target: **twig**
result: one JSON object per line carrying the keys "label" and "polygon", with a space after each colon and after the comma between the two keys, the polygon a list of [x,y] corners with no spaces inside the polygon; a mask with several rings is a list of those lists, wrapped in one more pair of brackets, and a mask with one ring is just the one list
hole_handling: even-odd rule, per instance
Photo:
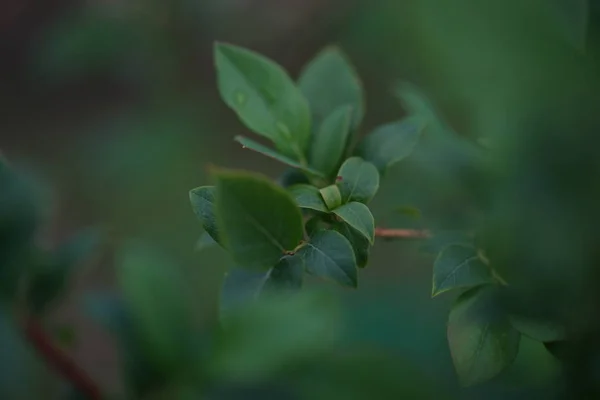
{"label": "twig", "polygon": [[46,362],[54,368],[79,391],[88,399],[93,400],[98,400],[102,399],[101,391],[85,372],[81,370],[78,366],[61,351],[57,348],[47,336],[38,322],[29,317],[25,324],[25,335],[29,341]]}
{"label": "twig", "polygon": [[375,236],[378,237],[387,238],[410,239],[421,239],[428,238],[431,236],[429,232],[425,230],[401,229],[397,229],[375,228]]}

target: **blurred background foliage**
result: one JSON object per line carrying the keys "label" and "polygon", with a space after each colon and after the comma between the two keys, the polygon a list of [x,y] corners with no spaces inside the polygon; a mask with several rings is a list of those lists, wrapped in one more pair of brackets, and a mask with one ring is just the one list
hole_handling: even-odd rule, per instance
{"label": "blurred background foliage", "polygon": [[[84,226],[98,225],[110,232],[110,248],[70,285],[70,294],[50,317],[50,323],[74,325],[77,334],[69,350],[80,365],[111,392],[122,393],[121,359],[110,336],[82,310],[86,290],[112,290],[114,248],[132,236],[151,244],[183,269],[200,326],[211,326],[217,317],[219,289],[228,261],[219,249],[193,252],[201,230],[188,204],[188,189],[210,183],[207,171],[209,164],[256,170],[276,178],[285,170],[275,162],[242,150],[231,138],[245,129],[218,98],[212,56],[213,41],[227,41],[259,51],[285,66],[296,77],[302,65],[326,44],[339,44],[357,66],[367,93],[367,113],[362,135],[377,125],[400,118],[407,110],[393,93],[399,81],[414,83],[426,93],[447,124],[426,132],[414,155],[391,171],[373,205],[378,226],[457,230],[480,223],[478,206],[491,210],[485,226],[503,275],[515,283],[517,298],[549,303],[548,310],[593,325],[598,297],[595,248],[600,160],[596,155],[598,126],[598,46],[600,2],[580,0],[521,1],[437,0],[170,0],[53,1],[9,0],[0,4],[0,105],[0,148],[11,163],[30,173],[51,190],[42,203],[51,217],[41,235],[53,246]],[[378,242],[357,291],[339,291],[343,313],[342,347],[354,350],[324,359],[317,366],[279,381],[279,386],[295,385],[319,398],[395,398],[402,395],[450,398],[550,398],[557,394],[559,367],[540,342],[523,340],[517,362],[496,380],[476,388],[459,389],[444,333],[451,295],[430,300],[432,255],[421,252],[421,242]],[[492,173],[484,180],[454,152],[455,141],[446,134],[450,129],[467,140],[486,138],[497,152],[484,163]],[[288,398],[275,387],[227,386],[208,398]],[[6,368],[19,368],[25,360],[2,359],[2,386],[8,388]],[[11,337],[11,328],[0,319],[0,337]],[[422,218],[398,210],[406,206],[418,207]],[[34,398],[21,394],[11,398]]]}

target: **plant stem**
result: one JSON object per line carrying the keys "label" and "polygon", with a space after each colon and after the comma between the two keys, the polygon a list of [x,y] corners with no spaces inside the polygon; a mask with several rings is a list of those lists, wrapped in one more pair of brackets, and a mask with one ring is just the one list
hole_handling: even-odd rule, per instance
{"label": "plant stem", "polygon": [[78,366],[59,349],[51,341],[44,332],[39,323],[30,317],[25,321],[25,336],[36,350],[45,360],[48,364],[56,370],[69,382],[88,399],[93,400],[102,400],[101,391],[85,372],[81,370]]}
{"label": "plant stem", "polygon": [[402,229],[397,229],[375,228],[375,236],[378,237],[387,238],[410,239],[423,239],[428,238],[432,235],[426,230]]}

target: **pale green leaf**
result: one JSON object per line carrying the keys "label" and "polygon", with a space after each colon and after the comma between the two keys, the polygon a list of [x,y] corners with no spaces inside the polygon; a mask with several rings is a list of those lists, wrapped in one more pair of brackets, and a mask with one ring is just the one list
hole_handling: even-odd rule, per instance
{"label": "pale green leaf", "polygon": [[452,358],[460,381],[463,386],[470,386],[484,382],[496,376],[513,362],[518,352],[520,337],[520,333],[511,326],[508,316],[504,312],[496,293],[491,286],[480,286],[464,293],[457,299],[450,313],[448,325],[448,339]]}
{"label": "pale green leaf", "polygon": [[323,230],[318,232],[313,235],[308,243],[300,249],[297,254],[302,257],[307,272],[312,275],[331,280],[343,286],[357,287],[358,281],[356,262],[353,249],[349,241],[342,235],[336,231],[328,230]]}
{"label": "pale green leaf", "polygon": [[327,176],[329,176],[336,172],[342,162],[350,133],[350,126],[352,114],[352,109],[349,105],[338,108],[321,123],[313,138],[310,149],[309,158],[310,165]]}
{"label": "pale green leaf", "polygon": [[309,102],[315,123],[320,124],[340,106],[351,106],[353,110],[352,123],[352,130],[356,132],[365,114],[364,95],[362,85],[357,73],[345,54],[338,47],[330,46],[323,50],[305,66],[299,79],[298,85]]}
{"label": "pale green leaf", "polygon": [[236,112],[238,116],[249,129],[272,140],[280,151],[286,155],[301,160],[307,149],[310,136],[310,112],[308,104],[301,92],[283,68],[271,60],[255,52],[233,45],[218,43],[215,46],[215,59],[217,71],[218,86],[222,99]]}
{"label": "pale green leaf", "polygon": [[351,157],[344,162],[338,173],[337,185],[340,189],[343,202],[356,201],[363,203],[368,203],[375,195],[379,188],[379,173],[376,167],[371,163],[366,161],[359,157]]}
{"label": "pale green leaf", "polygon": [[450,245],[443,250],[438,256],[435,261],[433,269],[433,276],[432,297],[452,289],[465,288],[495,282],[491,269],[480,259],[475,248],[461,245]]}
{"label": "pale green leaf", "polygon": [[310,209],[322,212],[328,212],[328,209],[318,188],[314,186],[306,184],[297,184],[299,185],[294,185],[288,188],[288,192],[292,195],[296,202],[299,207],[302,208]]}
{"label": "pale green leaf", "polygon": [[319,171],[313,168],[311,168],[301,163],[270,148],[248,138],[241,136],[237,136],[233,139],[241,144],[243,148],[247,148],[254,151],[292,167],[299,169],[308,173],[316,176],[323,177],[324,175]]}
{"label": "pale green leaf", "polygon": [[230,252],[235,264],[242,268],[261,270],[267,270],[276,264],[285,253],[294,250],[300,243],[303,237],[303,224],[301,212],[291,195],[262,175],[239,171],[220,170],[216,173],[217,185],[217,197],[216,206],[218,222],[221,236],[226,248]]}
{"label": "pale green leaf", "polygon": [[342,204],[342,199],[340,190],[337,185],[333,184],[320,189],[319,191],[328,209],[334,209],[338,207]]}
{"label": "pale green leaf", "polygon": [[417,143],[424,126],[423,119],[419,117],[409,117],[402,120],[386,124],[378,127],[364,138],[357,150],[357,155],[370,162],[376,166],[380,172],[384,172],[393,165],[407,157],[412,153]]}
{"label": "pale green leaf", "polygon": [[357,202],[350,202],[332,211],[345,222],[357,231],[371,243],[374,242],[375,225],[373,216],[368,207],[364,204]]}

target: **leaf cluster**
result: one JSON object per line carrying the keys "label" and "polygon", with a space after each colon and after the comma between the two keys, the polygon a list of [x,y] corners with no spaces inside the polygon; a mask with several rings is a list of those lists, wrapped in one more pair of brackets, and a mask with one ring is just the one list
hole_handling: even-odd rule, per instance
{"label": "leaf cluster", "polygon": [[[253,51],[228,44],[217,43],[214,48],[219,90],[223,100],[247,128],[267,141],[270,146],[242,136],[235,138],[242,146],[283,163],[289,167],[277,185],[261,174],[216,168],[212,171],[215,186],[202,186],[189,191],[192,208],[213,244],[218,244],[228,252],[234,265],[225,278],[222,304],[229,304],[229,293],[250,293],[252,298],[270,292],[301,288],[305,274],[332,281],[346,287],[356,288],[358,284],[358,269],[367,265],[370,250],[375,238],[375,221],[368,205],[379,189],[380,179],[390,167],[410,155],[425,124],[417,114],[379,126],[360,140],[359,135],[365,112],[365,103],[363,89],[355,69],[338,47],[327,47],[306,65],[296,81],[277,63]],[[210,242],[206,236],[199,242],[204,246]]]}

